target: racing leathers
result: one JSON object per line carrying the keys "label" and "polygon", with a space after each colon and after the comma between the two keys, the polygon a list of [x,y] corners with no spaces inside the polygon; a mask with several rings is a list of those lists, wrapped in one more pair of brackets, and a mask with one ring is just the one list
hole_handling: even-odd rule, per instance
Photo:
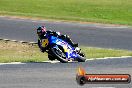
{"label": "racing leathers", "polygon": [[42,43],[41,43],[43,38],[44,39],[45,39],[47,35],[52,35],[61,39],[65,41],[70,44],[70,45],[74,47],[78,47],[78,44],[74,44],[71,39],[70,39],[68,35],[62,35],[58,32],[53,31],[49,30],[48,31],[47,30],[45,34],[42,33],[39,37],[38,35],[39,39],[38,37],[38,45],[41,51],[41,52],[45,52],[47,49],[47,47],[43,48],[45,47],[42,47]]}

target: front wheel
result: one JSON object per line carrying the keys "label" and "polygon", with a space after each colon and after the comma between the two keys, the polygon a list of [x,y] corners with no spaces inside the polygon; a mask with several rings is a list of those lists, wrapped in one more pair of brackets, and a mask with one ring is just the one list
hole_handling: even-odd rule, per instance
{"label": "front wheel", "polygon": [[68,58],[67,60],[65,53],[63,52],[63,48],[60,46],[59,46],[56,45],[52,47],[51,50],[53,54],[58,58],[56,59],[63,63],[67,63],[68,62]]}
{"label": "front wheel", "polygon": [[77,61],[80,62],[85,62],[86,61],[85,56],[83,53],[79,53],[81,54],[78,54]]}

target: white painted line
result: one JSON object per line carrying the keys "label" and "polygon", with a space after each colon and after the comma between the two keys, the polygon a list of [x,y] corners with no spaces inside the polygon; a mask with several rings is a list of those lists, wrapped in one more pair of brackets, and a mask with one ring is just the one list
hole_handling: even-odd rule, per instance
{"label": "white painted line", "polygon": [[19,42],[22,43],[27,43],[29,42],[21,41]]}
{"label": "white painted line", "polygon": [[28,42],[31,44],[37,44],[37,42]]}
{"label": "white painted line", "polygon": [[116,88],[114,87],[90,87],[93,88]]}
{"label": "white painted line", "polygon": [[[42,61],[45,63],[62,63],[59,61]],[[74,62],[74,63],[78,61],[69,61],[67,62],[69,63],[73,63]]]}
{"label": "white painted line", "polygon": [[[97,60],[110,59],[114,59],[125,58],[123,59],[127,58],[131,58],[132,56],[122,56],[120,57],[110,57],[98,58],[94,58],[86,59],[86,62],[92,60]],[[8,65],[13,64],[11,65],[16,64],[25,64],[27,63],[17,62],[13,62],[9,63],[0,63],[0,65]],[[50,61],[42,61],[45,63],[54,63],[52,64],[58,63],[62,63],[59,61],[52,61],[48,60]],[[78,61],[68,61],[68,63],[71,63],[76,62]],[[111,86],[110,88],[112,88]],[[107,87],[106,86],[106,88],[107,88]],[[108,86],[108,88],[109,88],[109,87]],[[114,88],[114,87],[113,86],[113,88]]]}
{"label": "white painted line", "polygon": [[42,62],[49,63],[60,63],[60,61],[44,61]]}
{"label": "white painted line", "polygon": [[25,64],[27,63],[16,62],[13,62],[9,63],[0,63],[0,65],[9,65],[12,64],[10,65],[17,64]]}
{"label": "white painted line", "polygon": [[132,56],[122,56],[120,57],[110,57],[98,58],[94,58],[86,59],[86,61],[93,60],[98,60],[109,59],[113,59],[126,58],[132,58]]}
{"label": "white painted line", "polygon": [[8,39],[2,39],[5,41],[11,41]]}
{"label": "white painted line", "polygon": [[19,42],[16,40],[10,40],[13,42]]}
{"label": "white painted line", "polygon": [[86,59],[86,61],[95,60],[97,59],[94,58],[90,58],[92,59]]}

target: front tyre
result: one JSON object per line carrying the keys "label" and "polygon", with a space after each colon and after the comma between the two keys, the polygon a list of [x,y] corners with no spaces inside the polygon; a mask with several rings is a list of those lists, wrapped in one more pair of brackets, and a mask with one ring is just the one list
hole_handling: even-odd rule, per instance
{"label": "front tyre", "polygon": [[68,58],[67,60],[65,53],[63,52],[63,48],[60,46],[59,46],[56,45],[52,47],[51,50],[53,54],[58,58],[56,59],[63,63],[67,63],[68,62]]}
{"label": "front tyre", "polygon": [[77,58],[77,61],[80,62],[85,62],[86,61],[85,56],[84,56],[80,54],[79,54]]}

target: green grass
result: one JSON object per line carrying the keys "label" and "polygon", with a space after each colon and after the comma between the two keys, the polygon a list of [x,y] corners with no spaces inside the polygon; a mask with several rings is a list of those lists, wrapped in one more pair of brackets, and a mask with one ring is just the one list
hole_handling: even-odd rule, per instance
{"label": "green grass", "polygon": [[16,42],[18,43],[14,42],[10,42],[0,41],[0,62],[40,62],[45,60],[49,60],[47,59],[47,55],[46,53],[42,53],[40,52],[38,47],[36,46],[29,45],[27,44],[23,44]]}
{"label": "green grass", "polygon": [[46,19],[52,19],[63,20],[82,21],[95,22],[108,23],[121,24],[125,24],[132,25],[132,0],[0,0],[0,14],[3,15],[10,15],[23,16],[34,17],[38,17]]}
{"label": "green grass", "polygon": [[[38,45],[31,46],[33,45],[18,43],[20,42],[15,43],[17,42],[9,42],[11,41],[6,42],[1,40],[0,43],[0,63],[5,62],[41,62],[47,60],[48,60],[47,55],[47,53],[41,53],[38,47],[36,46]],[[122,50],[106,49],[99,48],[87,47],[81,46],[82,51],[86,54],[86,58],[91,59],[89,58],[94,58],[109,57],[128,56],[132,56],[132,51]]]}
{"label": "green grass", "polygon": [[85,54],[86,52],[86,57],[89,58],[99,58],[110,57],[114,57],[127,56],[132,56],[132,51],[125,50],[115,49],[108,49],[104,48],[90,47],[81,47],[82,50]]}

